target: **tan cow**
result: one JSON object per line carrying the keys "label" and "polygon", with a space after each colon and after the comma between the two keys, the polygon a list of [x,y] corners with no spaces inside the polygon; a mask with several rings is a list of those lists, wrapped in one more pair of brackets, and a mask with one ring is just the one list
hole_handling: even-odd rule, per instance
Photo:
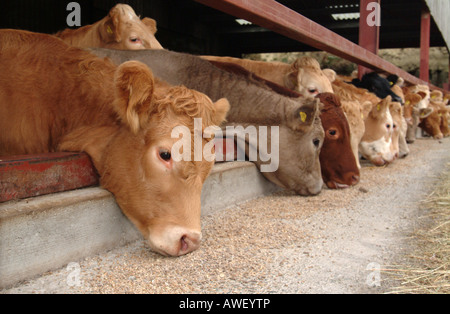
{"label": "tan cow", "polygon": [[107,17],[93,24],[76,29],[68,29],[54,34],[70,45],[81,48],[87,48],[94,47],[128,50],[153,49],[164,49],[155,37],[157,29],[155,20],[148,18],[140,19],[129,5],[123,4],[118,4],[111,9]]}
{"label": "tan cow", "polygon": [[335,71],[322,71],[319,64],[316,59],[309,57],[303,57],[298,59],[290,65],[285,63],[277,62],[268,62],[258,61],[228,57],[202,56],[205,60],[213,61],[228,62],[238,64],[254,74],[267,80],[296,91],[305,96],[310,96],[314,97],[321,93],[329,92],[334,93],[330,81],[334,79]]}
{"label": "tan cow", "polygon": [[434,91],[430,93],[430,102],[429,107],[433,109],[432,113],[426,117],[421,119],[421,123],[419,125],[423,130],[431,136],[436,139],[441,139],[450,135],[450,132],[448,124],[448,118],[449,112],[447,107],[446,109],[446,103],[443,98],[443,93],[440,91]]}
{"label": "tan cow", "polygon": [[[202,118],[201,133],[208,125],[218,125],[222,123],[229,109],[228,100],[221,99],[214,103],[202,93],[179,86],[171,86],[155,78],[147,66],[137,61],[130,61],[117,66],[107,59],[101,59],[83,50],[69,46],[53,36],[13,30],[0,30],[0,130],[0,155],[34,154],[60,150],[71,151],[85,151],[91,158],[100,176],[101,185],[113,193],[121,209],[147,239],[152,249],[162,254],[176,256],[185,254],[198,248],[201,240],[200,212],[202,186],[215,161],[203,158],[199,161],[174,160],[171,154],[172,146],[179,140],[171,136],[173,128],[180,125],[187,127],[190,132],[195,133],[193,118]],[[211,139],[205,137],[201,148]]]}
{"label": "tan cow", "polygon": [[344,82],[338,77],[332,84],[334,91],[340,98],[342,106],[347,118],[350,128],[351,140],[351,144],[353,152],[357,161],[358,167],[361,168],[359,160],[359,145],[365,132],[365,125],[364,121],[374,105],[378,103],[380,99],[374,95],[365,90]]}
{"label": "tan cow", "polygon": [[365,132],[359,146],[359,152],[367,159],[377,166],[382,166],[393,162],[396,157],[392,150],[392,141],[394,120],[393,119],[389,107],[392,101],[391,97],[389,96],[373,107],[369,114],[365,119]]}
{"label": "tan cow", "polygon": [[421,120],[427,118],[433,112],[433,108],[430,108],[428,103],[425,108],[423,100],[427,96],[425,92],[420,91],[416,93],[414,92],[410,92],[409,88],[404,89],[405,95],[404,115],[407,125],[406,141],[410,144],[415,142],[417,130]]}
{"label": "tan cow", "polygon": [[389,111],[392,117],[393,122],[392,127],[391,151],[395,158],[401,157],[405,157],[404,154],[409,154],[409,150],[406,146],[407,152],[403,151],[406,149],[403,146],[401,149],[403,142],[406,144],[405,137],[406,131],[403,114],[403,108],[399,102],[391,102],[389,105]]}

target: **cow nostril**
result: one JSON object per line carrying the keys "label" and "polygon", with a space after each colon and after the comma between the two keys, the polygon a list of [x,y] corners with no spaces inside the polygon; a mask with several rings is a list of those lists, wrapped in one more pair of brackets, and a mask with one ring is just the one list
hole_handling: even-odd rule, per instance
{"label": "cow nostril", "polygon": [[360,176],[356,175],[353,175],[352,178],[352,185],[354,185],[358,184],[360,180]]}
{"label": "cow nostril", "polygon": [[197,249],[200,245],[201,237],[201,233],[198,233],[195,232],[191,233],[183,234],[180,239],[179,249],[178,256],[183,255],[193,251]]}
{"label": "cow nostril", "polygon": [[180,252],[186,252],[188,250],[189,246],[186,240],[187,236],[185,235],[183,235],[180,240]]}

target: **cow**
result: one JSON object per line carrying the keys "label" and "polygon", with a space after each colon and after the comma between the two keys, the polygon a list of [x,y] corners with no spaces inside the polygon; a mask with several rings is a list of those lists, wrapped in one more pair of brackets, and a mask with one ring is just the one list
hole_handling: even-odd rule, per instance
{"label": "cow", "polygon": [[164,49],[155,37],[157,29],[155,20],[148,18],[140,19],[129,5],[123,4],[118,4],[112,8],[107,16],[96,23],[75,29],[67,29],[54,34],[70,45],[81,48],[98,47],[105,48],[129,50],[152,49]]}
{"label": "cow", "polygon": [[[349,187],[358,183],[360,176],[359,169],[352,151],[348,121],[343,111],[339,98],[330,93],[320,93],[315,98],[319,98],[322,104],[321,109],[321,121],[325,132],[325,136],[322,148],[320,154],[320,160],[322,175],[324,181],[328,188],[333,189],[340,189]],[[209,60],[209,62],[223,70],[237,74],[264,84],[272,90],[287,97],[298,98],[303,97],[299,93],[258,76],[235,63],[223,62],[224,61]]]}
{"label": "cow", "polygon": [[[321,109],[321,121],[325,132],[325,136],[322,148],[320,154],[320,162],[323,180],[329,189],[340,189],[349,187],[358,183],[360,176],[359,169],[352,151],[348,121],[343,111],[339,98],[331,93],[320,93],[315,98],[319,98],[322,104]],[[210,60],[209,62],[223,70],[245,77],[250,80],[254,80],[262,83],[278,94],[294,98],[300,98],[302,95],[292,90],[262,78],[235,63]]]}
{"label": "cow", "polygon": [[359,147],[359,151],[362,156],[377,166],[383,166],[393,162],[396,158],[395,153],[392,148],[392,139],[394,122],[389,108],[392,101],[391,97],[389,96],[374,106],[368,115],[365,119],[365,132],[361,140]]}
{"label": "cow", "polygon": [[[396,126],[397,130],[394,129],[394,131],[398,132],[398,157],[403,158],[409,155],[410,152],[406,138],[407,134],[408,125],[405,118],[404,113],[404,109],[403,106],[401,110],[403,114],[398,118],[396,122]],[[405,96],[403,90],[400,86],[404,81],[404,80],[395,75],[393,76],[398,78],[393,82],[391,82],[392,87],[391,88],[392,91],[401,98],[401,104],[405,105]],[[389,107],[394,110],[394,107]],[[391,77],[392,79],[392,74]]]}
{"label": "cow", "polygon": [[406,139],[407,143],[411,144],[415,142],[416,138],[416,131],[422,119],[426,118],[433,112],[433,108],[420,108],[423,102],[423,98],[426,94],[421,92],[417,93],[412,93],[406,90],[405,98],[404,111],[404,115],[407,126]]}
{"label": "cow", "polygon": [[391,83],[386,79],[382,77],[378,74],[374,72],[372,72],[364,75],[361,80],[357,79],[352,79],[352,84],[357,87],[366,89],[373,93],[378,97],[382,99],[386,98],[387,96],[391,96],[391,99],[395,102],[402,102],[401,98],[397,95],[391,90]]}
{"label": "cow", "polygon": [[443,98],[443,93],[440,91],[434,91],[430,93],[430,102],[429,107],[434,111],[429,115],[421,119],[419,126],[429,135],[436,139],[441,139],[450,135],[450,132],[448,124],[448,117],[449,113]]}
{"label": "cow", "polygon": [[350,137],[350,127],[342,108],[341,102],[337,96],[331,93],[322,93],[317,96],[321,101],[323,105],[321,112],[321,119],[325,134],[325,138],[320,155],[320,159],[323,179],[328,188],[335,189],[346,188],[357,184],[360,179],[360,174],[356,159],[351,146]]}
{"label": "cow", "polygon": [[403,108],[400,102],[391,102],[389,105],[389,111],[392,117],[393,124],[392,125],[391,147],[391,151],[395,158],[399,157],[404,158],[409,152],[409,148],[408,150],[406,146],[407,152],[404,147],[401,148],[402,143],[405,142],[406,127],[404,121],[403,112]]}
{"label": "cow", "polygon": [[[267,132],[267,146],[279,146],[279,167],[274,171],[262,171],[263,175],[270,181],[283,188],[294,191],[301,195],[317,195],[322,189],[323,184],[319,156],[324,139],[324,132],[320,118],[320,100],[309,98],[293,99],[274,92],[264,85],[218,68],[207,61],[196,56],[162,50],[130,51],[122,51],[103,49],[91,49],[97,56],[108,57],[118,64],[130,60],[137,60],[145,63],[162,79],[174,85],[181,84],[204,93],[214,100],[225,97],[229,100],[231,108],[226,117],[227,121],[222,128],[241,126],[245,128],[251,127],[274,126],[279,128],[279,138],[272,143],[271,132]],[[251,160],[260,170],[263,165],[269,163],[259,159]],[[244,150],[248,151],[250,143],[246,140]]]}
{"label": "cow", "polygon": [[359,169],[361,166],[359,160],[359,145],[365,132],[365,117],[367,117],[372,109],[373,105],[377,104],[380,100],[380,99],[366,90],[358,88],[345,82],[340,77],[334,80],[332,84],[335,94],[339,96],[350,127],[351,139],[351,146]]}
{"label": "cow", "polygon": [[303,95],[315,97],[320,93],[334,93],[330,81],[335,73],[334,71],[322,71],[319,64],[316,59],[309,57],[305,57],[299,58],[290,65],[282,62],[268,62],[228,57],[202,56],[202,58],[211,61],[227,62],[237,64],[258,76],[272,82],[298,92]]}
{"label": "cow", "polygon": [[[221,125],[230,106],[226,99],[220,99],[214,103],[206,95],[182,86],[172,86],[156,78],[147,66],[137,61],[126,62],[118,66],[108,60],[99,58],[91,53],[68,45],[54,36],[14,30],[0,30],[0,141],[0,155],[34,154],[57,151],[84,151],[90,156],[99,175],[101,185],[112,193],[121,209],[148,241],[153,250],[164,255],[178,256],[191,252],[199,247],[201,239],[200,215],[202,186],[213,166],[214,161],[203,158],[199,161],[175,160],[171,155],[172,146],[179,140],[171,137],[173,128],[182,125],[195,132],[194,118],[202,118],[201,133],[208,125]],[[202,147],[210,140],[205,137]]]}

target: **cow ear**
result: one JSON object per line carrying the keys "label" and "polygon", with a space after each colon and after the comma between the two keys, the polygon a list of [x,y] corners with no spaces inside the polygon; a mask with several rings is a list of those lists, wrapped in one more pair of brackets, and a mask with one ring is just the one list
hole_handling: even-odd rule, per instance
{"label": "cow ear", "polygon": [[116,111],[123,122],[128,125],[133,133],[137,134],[140,129],[144,128],[149,119],[152,108],[152,99],[154,88],[154,78],[150,69],[143,63],[136,61],[128,61],[119,66],[116,71],[114,78],[115,87],[116,89],[114,106]]}
{"label": "cow ear", "polygon": [[298,78],[301,70],[300,63],[300,59],[297,59],[296,61],[292,63],[290,67],[289,72],[285,75],[284,80],[285,87],[286,87],[292,90],[298,90]]}
{"label": "cow ear", "polygon": [[425,92],[420,91],[416,93],[418,95],[422,98],[420,99],[425,99],[427,95]]}
{"label": "cow ear", "polygon": [[333,83],[336,79],[337,74],[334,70],[330,69],[324,69],[322,70],[325,76],[329,79],[330,83]]}
{"label": "cow ear", "polygon": [[287,119],[290,126],[293,130],[300,131],[305,130],[309,128],[320,114],[320,108],[321,106],[320,99],[316,98],[305,98],[304,103],[301,107],[297,107],[296,109],[291,112],[291,116]]}
{"label": "cow ear", "polygon": [[214,104],[215,110],[212,120],[213,124],[219,126],[226,120],[226,116],[230,108],[230,105],[227,99],[223,98],[221,99],[220,99]]}
{"label": "cow ear", "polygon": [[361,107],[362,115],[363,119],[366,119],[372,110],[373,108],[373,103],[369,101],[365,101],[362,105]]}
{"label": "cow ear", "polygon": [[151,33],[154,35],[157,33],[157,22],[153,19],[146,17],[141,20],[143,24],[147,26]]}
{"label": "cow ear", "polygon": [[107,43],[112,42],[121,42],[121,36],[118,30],[120,29],[120,19],[118,9],[114,7],[110,11],[108,17],[105,18],[103,22],[100,23],[98,31],[102,40]]}
{"label": "cow ear", "polygon": [[389,108],[390,103],[392,102],[392,97],[390,96],[388,96],[372,108],[371,115],[372,117],[377,118],[382,118],[385,114],[386,116],[387,111]]}
{"label": "cow ear", "polygon": [[420,119],[424,119],[431,115],[433,112],[434,111],[433,108],[424,108],[419,110],[419,117]]}

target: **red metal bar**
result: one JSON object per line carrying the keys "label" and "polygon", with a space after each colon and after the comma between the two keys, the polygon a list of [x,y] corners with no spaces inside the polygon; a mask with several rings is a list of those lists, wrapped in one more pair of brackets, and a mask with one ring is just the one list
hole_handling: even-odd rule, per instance
{"label": "red metal bar", "polygon": [[423,81],[429,82],[429,60],[430,38],[430,26],[431,16],[429,12],[423,10],[421,17],[421,30],[420,53],[420,79],[425,80]]}
{"label": "red metal bar", "polygon": [[36,155],[14,156],[0,157],[0,202],[31,197],[76,189],[99,184],[98,177],[90,159],[85,153],[48,153],[46,154]]}
{"label": "red metal bar", "polygon": [[242,18],[290,38],[304,43],[317,49],[327,51],[333,54],[376,71],[395,74],[405,79],[404,80],[413,84],[428,84],[433,89],[441,89],[437,87],[427,83],[377,56],[373,53],[357,45],[322,26],[306,18],[300,14],[292,10],[273,0],[260,0],[256,1],[242,0],[194,0],[203,4],[237,17]]}
{"label": "red metal bar", "polygon": [[[370,26],[368,20],[373,23],[372,17],[380,13],[375,11],[377,8],[373,9],[369,9],[369,5],[372,5],[373,3],[380,4],[380,0],[360,0],[360,11],[359,34],[359,46],[366,49],[376,55],[378,54],[379,46],[379,37],[380,29],[379,25],[374,25],[370,22]],[[366,67],[359,65],[358,68],[358,75],[360,80],[364,74],[371,72],[371,70]]]}

